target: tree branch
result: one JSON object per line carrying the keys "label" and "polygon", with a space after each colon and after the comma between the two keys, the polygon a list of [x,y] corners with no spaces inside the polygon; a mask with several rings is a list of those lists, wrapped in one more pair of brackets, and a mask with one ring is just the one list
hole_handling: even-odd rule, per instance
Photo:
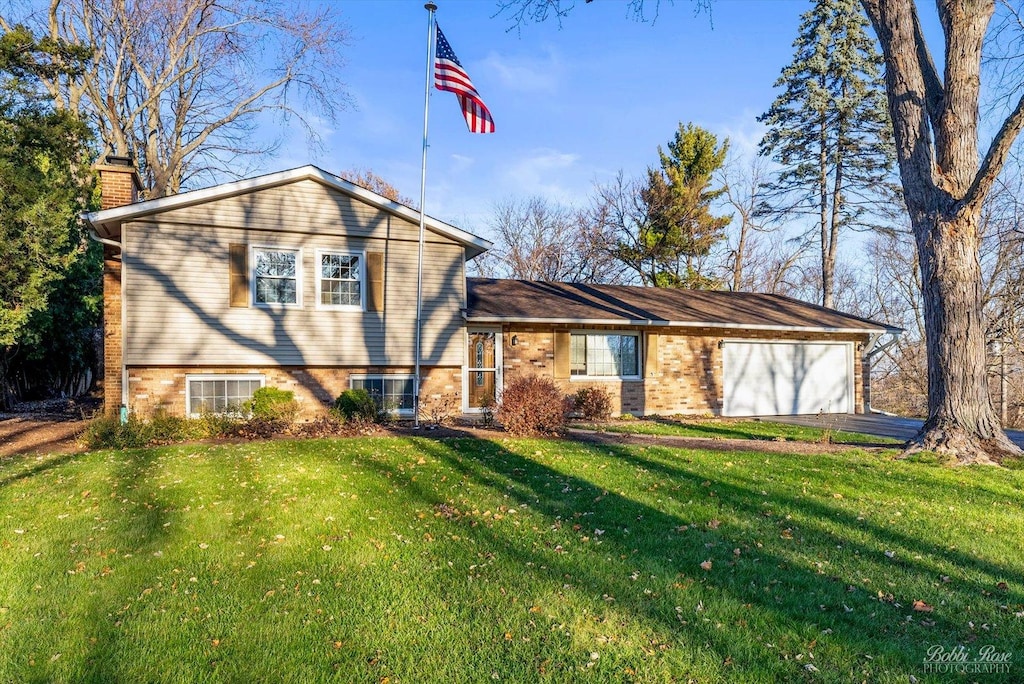
{"label": "tree branch", "polygon": [[957,213],[961,215],[979,210],[1001,171],[1012,145],[1024,126],[1024,96],[1022,96],[1014,110],[1003,123],[990,145],[982,164],[972,183],[957,209]]}

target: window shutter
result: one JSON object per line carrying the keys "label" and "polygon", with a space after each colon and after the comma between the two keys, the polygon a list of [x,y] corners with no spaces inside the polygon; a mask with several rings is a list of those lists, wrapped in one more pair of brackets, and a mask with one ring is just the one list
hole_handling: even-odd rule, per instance
{"label": "window shutter", "polygon": [[647,377],[654,377],[658,375],[659,366],[658,365],[658,334],[649,332],[646,335],[646,345],[644,357],[645,371],[644,375]]}
{"label": "window shutter", "polygon": [[553,336],[554,348],[554,378],[568,378],[570,375],[570,333],[567,331],[555,331]]}
{"label": "window shutter", "polygon": [[229,298],[231,307],[249,307],[249,301],[248,246],[244,244],[229,244],[229,277],[230,281]]}
{"label": "window shutter", "polygon": [[366,283],[367,287],[366,300],[366,311],[383,312],[385,305],[385,279],[384,274],[385,268],[383,252],[367,252],[366,257]]}

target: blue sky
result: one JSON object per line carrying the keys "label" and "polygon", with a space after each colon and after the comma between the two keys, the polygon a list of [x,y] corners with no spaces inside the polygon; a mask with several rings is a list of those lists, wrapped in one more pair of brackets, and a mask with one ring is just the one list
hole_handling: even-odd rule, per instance
{"label": "blue sky", "polygon": [[[736,153],[752,153],[763,131],[755,118],[768,108],[774,96],[773,83],[790,59],[800,15],[811,4],[802,0],[716,0],[712,16],[695,16],[689,1],[663,2],[654,24],[631,21],[624,2],[604,0],[579,5],[560,26],[554,20],[509,31],[509,19],[495,15],[496,5],[491,1],[440,0],[437,21],[495,117],[497,132],[486,135],[468,133],[453,94],[434,90],[431,97],[426,212],[479,233],[495,202],[506,198],[538,195],[565,202],[585,202],[595,182],[609,182],[620,169],[632,176],[657,161],[657,146],[670,140],[679,122],[693,122],[731,140]],[[333,172],[367,167],[392,182],[406,196],[419,197],[427,16],[422,1],[349,2],[339,8],[353,36],[339,84],[353,96],[355,105],[323,125],[324,151],[313,155],[298,129],[288,134],[276,159],[267,160],[266,172],[313,162]]]}

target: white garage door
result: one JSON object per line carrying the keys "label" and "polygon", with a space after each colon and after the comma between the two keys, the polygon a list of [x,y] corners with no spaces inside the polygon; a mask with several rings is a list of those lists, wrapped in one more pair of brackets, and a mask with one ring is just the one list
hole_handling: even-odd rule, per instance
{"label": "white garage door", "polygon": [[727,416],[816,414],[822,411],[829,413],[847,413],[853,411],[853,381],[852,345],[848,343],[801,343],[723,342],[724,407],[723,414]]}

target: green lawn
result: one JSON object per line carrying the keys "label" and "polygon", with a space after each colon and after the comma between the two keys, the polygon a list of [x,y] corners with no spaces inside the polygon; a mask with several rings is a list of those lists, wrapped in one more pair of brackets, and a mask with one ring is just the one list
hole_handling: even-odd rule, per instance
{"label": "green lawn", "polygon": [[808,427],[756,420],[732,419],[669,418],[618,420],[599,423],[576,423],[575,427],[600,431],[644,435],[654,435],[703,438],[813,442],[830,441],[834,443],[859,445],[902,444],[899,440],[852,432],[842,431],[842,417],[827,417],[822,419],[821,427]]}
{"label": "green lawn", "polygon": [[[949,674],[928,676],[921,664],[930,645],[1013,652],[1011,672],[973,677],[981,681],[1021,681],[1024,665],[1024,472],[990,468],[952,469],[860,451],[815,456],[588,445],[554,441],[364,438],[165,448],[0,460],[0,681],[233,681],[355,682],[718,681],[950,681]],[[934,612],[915,612],[915,600],[934,606]]]}

